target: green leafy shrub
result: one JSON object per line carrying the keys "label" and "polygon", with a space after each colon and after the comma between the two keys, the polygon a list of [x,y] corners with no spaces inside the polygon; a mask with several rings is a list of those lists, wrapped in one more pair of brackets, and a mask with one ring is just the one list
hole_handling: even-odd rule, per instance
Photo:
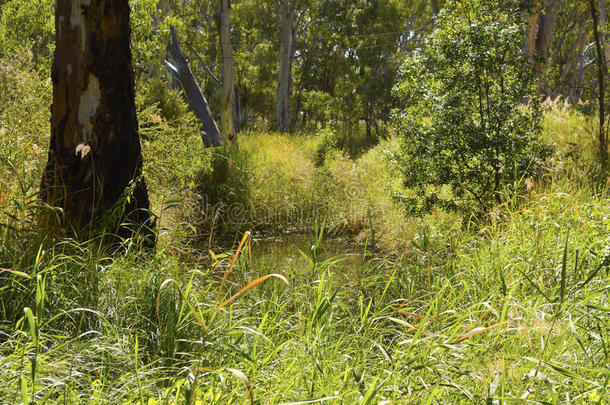
{"label": "green leafy shrub", "polygon": [[[44,76],[49,76],[54,48],[54,39],[55,31],[53,14],[54,0],[38,0],[34,2],[27,0],[9,0],[0,5],[0,56],[12,59],[25,52],[30,56],[27,64],[22,64],[22,68],[34,66]],[[24,62],[23,58],[18,58],[20,62]]]}
{"label": "green leafy shrub", "polygon": [[337,150],[337,140],[335,134],[332,129],[328,128],[323,128],[319,133],[317,139],[318,142],[316,147],[314,159],[314,164],[317,168],[323,166],[326,160],[331,154]]}
{"label": "green leafy shrub", "polygon": [[326,122],[332,118],[332,116],[338,114],[334,110],[337,103],[329,93],[320,91],[312,91],[305,91],[302,95],[302,108],[307,119],[315,123]]}
{"label": "green leafy shrub", "polygon": [[190,114],[188,106],[182,97],[179,91],[170,89],[168,85],[164,80],[157,78],[153,78],[142,83],[138,87],[138,102],[140,106],[152,105],[156,106],[159,110],[161,117],[167,121],[174,122],[184,119],[184,117]]}
{"label": "green leafy shrub", "polygon": [[167,84],[159,79],[152,79],[144,83],[139,84],[136,96],[136,103],[138,112],[139,130],[143,148],[145,174],[153,191],[170,189],[176,193],[193,187],[198,172],[204,167],[209,167],[209,155],[203,148],[197,121],[178,92],[168,89]]}
{"label": "green leafy shrub", "polygon": [[250,198],[252,191],[252,164],[250,151],[228,147],[210,149],[210,166],[200,170],[197,177],[196,191],[200,199],[199,203],[201,204],[200,218],[191,218],[196,223],[202,223],[207,229],[211,223],[223,223],[226,232],[231,233],[240,230],[240,225],[248,220],[250,207]]}
{"label": "green leafy shrub", "polygon": [[28,56],[22,53],[12,58],[0,58],[0,268],[10,267],[10,263],[23,254],[31,241],[40,237],[35,226],[37,220],[36,210],[39,205],[37,194],[43,167],[47,157],[48,139],[50,131],[49,114],[51,102],[51,79],[41,80],[39,74],[32,67],[24,68],[30,63]]}
{"label": "green leafy shrub", "polygon": [[437,27],[429,38],[424,48],[405,61],[402,70],[402,82],[395,88],[405,107],[396,116],[396,125],[402,141],[401,150],[396,159],[406,187],[412,193],[399,196],[409,213],[428,211],[437,206],[455,209],[460,208],[484,212],[503,200],[502,191],[507,187],[519,183],[521,179],[534,175],[551,151],[550,147],[537,139],[540,127],[541,114],[534,84],[532,65],[522,50],[524,34],[520,7],[516,1],[478,1],[471,2],[449,1],[438,18]]}
{"label": "green leafy shrub", "polygon": [[0,165],[8,165],[13,167],[14,172],[6,172],[0,169],[0,180],[4,180],[4,173],[8,175],[5,181],[27,180],[38,179],[42,166],[46,160],[45,152],[48,147],[48,139],[50,132],[49,114],[52,97],[52,84],[49,78],[42,80],[33,68],[21,67],[28,64],[28,56],[22,53],[13,58],[0,59]]}

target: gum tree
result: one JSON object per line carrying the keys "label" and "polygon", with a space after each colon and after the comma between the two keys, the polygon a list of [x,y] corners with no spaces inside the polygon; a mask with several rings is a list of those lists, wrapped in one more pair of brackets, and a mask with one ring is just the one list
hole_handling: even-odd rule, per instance
{"label": "gum tree", "polygon": [[221,105],[221,131],[226,144],[237,145],[237,136],[234,123],[233,99],[234,95],[235,82],[233,48],[230,35],[231,13],[231,0],[221,0],[220,4],[218,24],[218,28],[222,60],[222,82]]}
{"label": "gum tree", "polygon": [[142,158],[134,96],[134,82],[130,46],[130,10],[128,0],[57,0],[55,17],[56,45],[52,70],[53,98],[51,117],[51,135],[48,159],[42,182],[42,199],[50,205],[62,209],[60,224],[64,229],[72,229],[79,233],[101,224],[105,231],[130,236],[135,228],[150,225],[149,201],[146,184],[142,176]]}
{"label": "gum tree", "polygon": [[289,105],[291,92],[290,86],[292,70],[293,46],[294,38],[296,11],[299,0],[277,0],[280,33],[279,34],[279,68],[276,101],[276,117],[278,129],[282,132],[286,132],[289,128],[290,116],[290,109]]}

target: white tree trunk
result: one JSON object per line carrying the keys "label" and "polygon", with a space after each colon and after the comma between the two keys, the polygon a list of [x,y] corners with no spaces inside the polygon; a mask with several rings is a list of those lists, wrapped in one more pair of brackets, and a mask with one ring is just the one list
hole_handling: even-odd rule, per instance
{"label": "white tree trunk", "polygon": [[188,65],[186,58],[182,52],[176,32],[173,26],[170,27],[171,33],[171,41],[168,45],[168,56],[171,57],[175,65],[166,61],[166,67],[176,78],[180,83],[188,100],[189,106],[202,125],[203,130],[201,134],[203,142],[206,147],[219,146],[223,144],[223,139],[211,112],[208,104]]}
{"label": "white tree trunk", "polygon": [[230,0],[221,0],[220,19],[219,35],[222,54],[222,64],[223,70],[222,81],[221,104],[221,132],[226,144],[237,145],[237,138],[234,125],[233,110],[233,100],[235,83],[233,49],[230,37],[230,11],[231,7]]}
{"label": "white tree trunk", "polygon": [[280,33],[279,38],[280,43],[279,64],[276,105],[276,113],[277,125],[280,132],[284,132],[289,129],[290,117],[290,88],[292,57],[293,31],[294,25],[294,16],[295,10],[294,3],[289,0],[278,0],[279,12]]}

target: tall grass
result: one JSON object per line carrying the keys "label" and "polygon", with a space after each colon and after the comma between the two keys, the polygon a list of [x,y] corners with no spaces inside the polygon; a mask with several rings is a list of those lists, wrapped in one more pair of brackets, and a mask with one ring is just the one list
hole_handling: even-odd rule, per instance
{"label": "tall grass", "polygon": [[[43,256],[34,267],[14,269],[9,276],[28,281],[32,309],[6,331],[8,338],[2,344],[2,381],[11,381],[0,396],[14,402],[25,398],[51,401],[120,403],[131,402],[158,403],[229,403],[247,401],[277,403],[316,400],[327,403],[378,403],[385,400],[394,403],[518,401],[598,403],[609,394],[608,343],[608,241],[607,196],[589,189],[557,183],[513,211],[507,210],[505,220],[471,231],[457,229],[449,234],[420,235],[416,243],[427,251],[425,260],[416,255],[404,263],[371,258],[348,268],[340,257],[325,259],[305,251],[309,264],[283,270],[293,286],[288,290],[282,283],[266,282],[230,301],[249,282],[268,273],[264,267],[251,268],[246,240],[241,244],[240,255],[219,256],[211,267],[191,263],[186,267],[163,251],[143,262],[133,254],[113,259],[91,258],[84,247],[80,254]],[[86,294],[78,287],[95,275],[98,287]],[[81,274],[79,284],[71,286],[67,274]],[[40,309],[42,285],[47,298]],[[319,243],[320,231],[312,239]]]}
{"label": "tall grass", "polygon": [[[557,107],[546,113],[545,134],[556,142],[558,152],[538,179],[524,179],[526,194],[509,194],[490,221],[481,223],[437,211],[425,218],[408,219],[392,204],[391,189],[401,184],[387,167],[384,151],[394,146],[390,139],[354,160],[331,150],[318,168],[313,163],[318,145],[315,134],[292,137],[262,133],[243,134],[241,148],[250,166],[236,178],[248,191],[241,226],[256,231],[302,231],[311,233],[301,251],[286,245],[275,255],[301,258],[281,261],[260,255],[250,233],[232,248],[220,250],[208,239],[188,244],[197,211],[187,204],[199,176],[209,172],[213,156],[172,147],[161,135],[181,136],[173,130],[188,122],[188,116],[172,123],[164,105],[144,106],[144,148],[164,155],[147,155],[156,213],[160,211],[163,235],[158,250],[145,256],[127,241],[118,255],[100,248],[99,240],[50,242],[36,232],[37,182],[44,159],[46,124],[37,111],[21,109],[22,103],[48,107],[48,83],[35,84],[34,77],[7,75],[4,83],[21,92],[0,106],[0,300],[0,403],[138,403],[142,404],[313,403],[606,403],[610,394],[609,341],[610,239],[609,197],[605,181],[597,173],[589,121],[573,111]],[[329,255],[325,239],[340,234],[349,235],[354,256],[338,250]],[[157,158],[168,167],[188,167],[184,177],[154,165]],[[33,112],[30,126],[20,122],[24,110]],[[214,227],[222,227],[228,218],[212,215]]]}

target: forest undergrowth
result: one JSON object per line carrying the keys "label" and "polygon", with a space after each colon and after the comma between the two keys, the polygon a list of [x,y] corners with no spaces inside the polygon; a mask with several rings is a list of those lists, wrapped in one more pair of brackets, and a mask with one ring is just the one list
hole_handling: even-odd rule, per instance
{"label": "forest undergrowth", "polygon": [[[0,84],[11,96],[0,107],[0,398],[2,403],[139,403],[143,404],[310,403],[564,403],[608,403],[609,393],[610,206],[607,180],[598,177],[593,146],[595,130],[590,119],[562,105],[547,106],[542,135],[555,143],[555,153],[538,179],[522,179],[525,195],[505,190],[505,202],[483,220],[435,211],[420,218],[408,218],[392,201],[392,189],[400,184],[386,158],[396,142],[390,138],[353,160],[332,144],[307,134],[281,135],[257,129],[241,135],[240,152],[202,150],[197,131],[190,130],[191,117],[171,92],[156,95],[155,87],[139,88],[139,119],[154,211],[158,216],[160,245],[154,252],[142,253],[135,242],[126,242],[116,254],[99,247],[101,241],[45,240],[36,220],[40,171],[46,157],[50,83],[6,70],[0,71]],[[311,248],[302,252],[305,262],[279,268],[253,261],[252,235],[270,235],[299,231],[311,235]],[[325,238],[348,234],[356,248],[366,251],[357,267],[345,265],[345,255],[323,258],[318,254]],[[219,235],[235,238],[233,246],[220,246]],[[165,106],[150,100],[166,99]]]}

